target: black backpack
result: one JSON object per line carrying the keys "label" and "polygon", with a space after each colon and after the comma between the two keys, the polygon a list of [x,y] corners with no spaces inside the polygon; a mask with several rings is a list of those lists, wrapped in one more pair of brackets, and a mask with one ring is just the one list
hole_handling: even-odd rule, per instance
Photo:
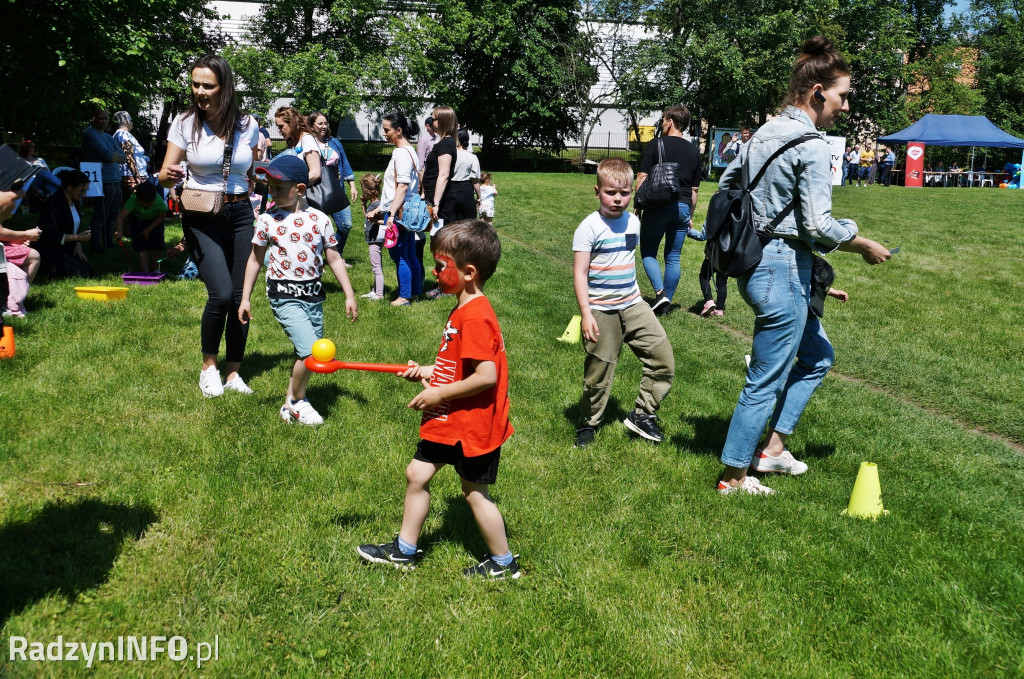
{"label": "black backpack", "polygon": [[714,271],[732,277],[738,277],[750,271],[759,264],[764,246],[770,238],[778,224],[790,214],[795,207],[797,196],[775,217],[762,233],[755,229],[752,193],[769,166],[786,151],[809,140],[822,138],[816,134],[808,133],[789,142],[776,151],[764,164],[751,182],[749,178],[748,162],[744,162],[742,170],[742,185],[738,188],[717,191],[712,197],[708,209],[705,225],[706,240],[705,253]]}

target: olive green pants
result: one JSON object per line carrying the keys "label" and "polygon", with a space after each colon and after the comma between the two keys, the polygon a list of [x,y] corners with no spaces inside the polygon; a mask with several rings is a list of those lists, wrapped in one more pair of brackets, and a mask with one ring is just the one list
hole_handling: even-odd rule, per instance
{"label": "olive green pants", "polygon": [[581,410],[584,426],[596,427],[601,421],[611,390],[616,364],[624,343],[629,346],[643,366],[643,375],[635,406],[649,414],[654,414],[669,391],[674,377],[674,358],[672,348],[663,327],[648,304],[639,302],[627,308],[613,311],[593,311],[599,333],[597,342],[582,341],[586,352]]}

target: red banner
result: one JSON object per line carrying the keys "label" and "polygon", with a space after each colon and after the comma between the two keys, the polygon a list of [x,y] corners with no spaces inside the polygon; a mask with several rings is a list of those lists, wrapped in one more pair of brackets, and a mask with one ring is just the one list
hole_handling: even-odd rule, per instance
{"label": "red banner", "polygon": [[909,142],[907,152],[905,182],[905,186],[910,187],[922,187],[924,179],[924,166],[925,144],[920,142]]}

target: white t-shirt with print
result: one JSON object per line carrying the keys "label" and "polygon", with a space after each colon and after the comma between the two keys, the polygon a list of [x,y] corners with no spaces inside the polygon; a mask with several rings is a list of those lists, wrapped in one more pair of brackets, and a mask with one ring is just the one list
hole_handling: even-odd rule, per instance
{"label": "white t-shirt with print", "polygon": [[257,218],[255,222],[255,233],[252,244],[268,247],[267,280],[315,281],[321,277],[325,260],[324,253],[326,248],[337,246],[336,233],[331,219],[324,213],[312,208],[289,213],[279,209],[270,210]]}
{"label": "white t-shirt with print", "polygon": [[[204,121],[199,136],[193,137],[193,116],[181,114],[173,120],[168,133],[168,142],[184,150],[188,168],[186,187],[219,191],[223,183],[222,170],[225,147],[224,141],[214,135],[208,125]],[[243,122],[245,126],[240,129],[236,128],[227,189],[228,194],[249,193],[247,174],[253,162],[253,150],[259,143],[258,123],[249,115]]]}
{"label": "white t-shirt with print", "polygon": [[392,203],[396,192],[396,172],[397,174],[397,183],[403,183],[408,184],[406,198],[419,192],[419,166],[417,157],[411,146],[396,148],[392,151],[392,157],[383,176],[380,212],[390,212]]}

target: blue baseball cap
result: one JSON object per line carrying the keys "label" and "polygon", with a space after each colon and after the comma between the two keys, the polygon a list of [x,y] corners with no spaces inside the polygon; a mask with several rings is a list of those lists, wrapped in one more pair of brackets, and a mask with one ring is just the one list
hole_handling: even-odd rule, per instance
{"label": "blue baseball cap", "polygon": [[309,185],[309,180],[308,166],[305,161],[294,155],[279,155],[273,159],[265,169],[266,174],[281,181],[287,181]]}

